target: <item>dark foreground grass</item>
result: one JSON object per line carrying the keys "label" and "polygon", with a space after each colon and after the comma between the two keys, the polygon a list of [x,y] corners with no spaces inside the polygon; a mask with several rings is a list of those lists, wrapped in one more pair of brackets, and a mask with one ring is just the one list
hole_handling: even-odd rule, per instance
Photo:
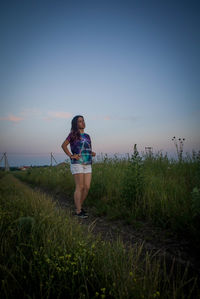
{"label": "dark foreground grass", "polygon": [[188,276],[187,268],[183,272],[171,264],[170,269],[166,262],[150,252],[144,252],[142,244],[136,244],[130,251],[125,250],[123,243],[119,240],[114,243],[105,242],[91,235],[74,219],[66,212],[56,207],[51,198],[43,194],[34,191],[9,174],[0,175],[0,238],[1,242],[0,249],[0,277],[1,283],[0,298],[160,298],[192,298],[198,296],[199,292],[196,278]]}

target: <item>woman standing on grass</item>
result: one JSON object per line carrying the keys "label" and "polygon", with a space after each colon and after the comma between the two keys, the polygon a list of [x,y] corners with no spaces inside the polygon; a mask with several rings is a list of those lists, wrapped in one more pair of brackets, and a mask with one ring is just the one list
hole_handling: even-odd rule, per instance
{"label": "woman standing on grass", "polygon": [[[69,156],[71,161],[70,166],[71,172],[74,176],[76,188],[74,194],[74,200],[76,208],[76,215],[81,218],[87,218],[88,216],[82,207],[83,203],[87,196],[90,187],[92,171],[92,156],[96,156],[96,152],[92,152],[90,135],[84,133],[85,126],[85,122],[83,116],[77,115],[72,119],[71,126],[71,131],[61,146],[65,153]],[[70,143],[71,153],[67,147]]]}

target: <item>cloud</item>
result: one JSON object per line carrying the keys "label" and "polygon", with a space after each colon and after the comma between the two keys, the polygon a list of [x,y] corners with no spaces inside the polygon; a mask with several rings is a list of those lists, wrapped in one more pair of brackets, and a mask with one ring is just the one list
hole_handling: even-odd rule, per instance
{"label": "cloud", "polygon": [[41,111],[39,109],[35,108],[23,108],[19,114],[18,115],[20,116],[13,115],[11,112],[8,116],[2,117],[0,117],[0,120],[6,120],[12,122],[17,123],[21,121],[27,119],[25,118],[30,118],[35,116],[39,116],[41,113]]}
{"label": "cloud", "polygon": [[102,118],[105,120],[111,120],[112,119],[111,116],[107,116],[109,115],[105,116]]}
{"label": "cloud", "polygon": [[67,119],[72,117],[72,114],[68,112],[60,111],[48,111],[47,114],[48,116],[43,118],[46,120],[50,120],[58,118],[61,119]]}
{"label": "cloud", "polygon": [[20,113],[21,116],[24,117],[33,117],[37,116],[36,117],[41,115],[41,113],[40,109],[36,108],[23,108],[21,112]]}
{"label": "cloud", "polygon": [[19,117],[12,114],[11,114],[6,117],[0,117],[0,120],[8,120],[8,121],[16,123],[21,121],[25,119],[23,117]]}
{"label": "cloud", "polygon": [[104,115],[97,115],[90,118],[93,120],[103,120],[110,121],[114,120],[125,121],[136,121],[137,119],[137,117],[135,116],[120,116]]}

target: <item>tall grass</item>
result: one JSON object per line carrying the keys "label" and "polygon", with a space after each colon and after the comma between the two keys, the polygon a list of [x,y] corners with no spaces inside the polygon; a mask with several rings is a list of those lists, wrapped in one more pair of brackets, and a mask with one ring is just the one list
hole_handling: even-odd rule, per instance
{"label": "tall grass", "polygon": [[[123,219],[130,223],[134,223],[138,220],[146,220],[165,228],[169,228],[177,233],[186,235],[199,243],[200,240],[200,153],[193,152],[192,156],[188,155],[184,158],[177,160],[169,159],[167,155],[163,156],[162,153],[140,156],[135,145],[132,156],[127,159],[112,159],[105,156],[103,161],[98,163],[93,163],[93,170],[91,188],[85,204],[96,208],[96,213],[100,215],[106,215],[110,218],[118,218]],[[46,187],[53,191],[61,192],[73,198],[74,186],[73,176],[70,174],[69,163],[64,167],[52,167],[32,169],[24,173],[15,173],[19,178],[41,186]]]}
{"label": "tall grass", "polygon": [[199,294],[196,277],[188,277],[187,269],[182,272],[172,264],[168,273],[165,262],[150,252],[143,252],[143,244],[136,244],[131,250],[126,250],[123,244],[119,239],[116,243],[103,242],[99,237],[95,238],[81,226],[64,210],[57,208],[51,197],[41,193],[33,191],[11,175],[5,174],[0,181],[0,270],[0,279],[1,283],[0,294],[1,298],[131,298],[191,298]]}

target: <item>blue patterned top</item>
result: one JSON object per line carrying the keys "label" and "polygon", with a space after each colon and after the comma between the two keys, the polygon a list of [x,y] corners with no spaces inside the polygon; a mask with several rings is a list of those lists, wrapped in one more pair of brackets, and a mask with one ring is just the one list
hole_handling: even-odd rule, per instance
{"label": "blue patterned top", "polygon": [[74,140],[72,143],[71,138],[72,133],[71,133],[67,136],[66,141],[67,139],[70,143],[70,146],[72,154],[79,154],[81,155],[79,160],[73,159],[71,159],[71,164],[92,164],[92,159],[91,140],[89,135],[85,133],[82,133],[80,134],[81,138],[79,139]]}

